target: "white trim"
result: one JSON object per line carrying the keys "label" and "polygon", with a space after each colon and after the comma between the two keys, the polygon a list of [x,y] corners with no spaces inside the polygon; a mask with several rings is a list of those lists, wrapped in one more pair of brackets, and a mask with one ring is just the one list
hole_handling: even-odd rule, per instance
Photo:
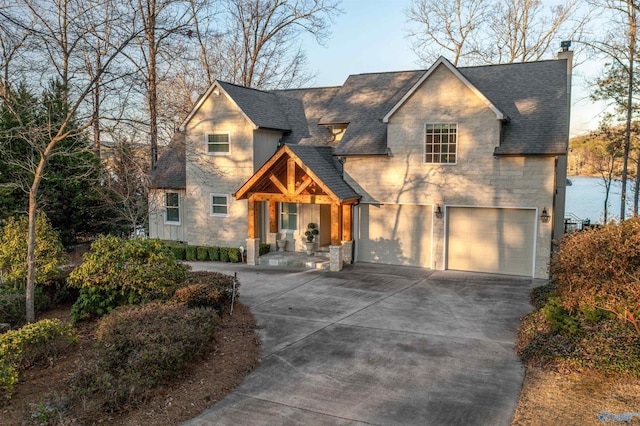
{"label": "white trim", "polygon": [[[423,126],[423,156],[422,160],[423,164],[428,165],[456,165],[458,162],[459,134],[459,122],[452,123],[454,122],[425,122]],[[429,125],[435,126],[436,125],[444,125],[444,124],[448,125],[455,124],[456,126],[456,140],[455,144],[456,146],[455,157],[455,161],[451,163],[449,162],[426,162],[425,158],[427,154],[426,151],[426,126]]]}
{"label": "white trim", "polygon": [[443,65],[448,69],[477,96],[495,113],[498,120],[504,120],[506,117],[488,98],[461,74],[459,70],[444,57],[440,56],[438,59],[423,75],[414,85],[387,114],[383,117],[382,122],[387,123],[392,115],[413,95],[427,78],[432,74],[439,65]]}
{"label": "white trim", "polygon": [[[300,220],[300,204],[296,203],[286,202],[288,204],[296,204],[296,229],[282,229],[282,206],[285,202],[278,202],[278,225],[279,233],[297,233],[300,228],[299,218]],[[292,213],[287,213],[290,214]]]}
{"label": "white trim", "polygon": [[[230,207],[229,202],[230,199],[229,194],[214,193],[210,193],[209,202],[209,208],[210,212],[209,212],[211,217],[228,217],[229,215],[229,211]],[[213,210],[213,197],[224,197],[226,200],[226,205],[227,213],[221,214],[223,213],[214,213]]]}
{"label": "white trim", "polygon": [[[181,225],[182,213],[182,204],[180,195],[180,191],[163,191],[163,211],[164,225],[177,226]],[[167,208],[170,206],[167,206],[167,194],[177,194],[178,198],[178,207],[172,206],[170,207],[174,209],[176,208],[178,209],[179,221],[169,221],[167,218]]]}
{"label": "white trim", "polygon": [[[215,156],[226,155],[231,155],[231,131],[214,131],[212,132],[205,133],[205,155]],[[222,135],[226,133],[228,140],[229,150],[225,152],[224,151],[216,152],[209,152],[209,135]]]}
{"label": "white trim", "polygon": [[532,269],[530,277],[535,277],[536,266],[537,244],[539,236],[538,235],[538,226],[539,214],[538,216],[539,209],[536,207],[501,206],[489,206],[467,205],[443,205],[444,209],[443,213],[445,222],[444,235],[443,234],[444,242],[443,246],[444,248],[443,253],[444,269],[449,270],[448,260],[449,260],[447,255],[449,242],[448,239],[448,213],[447,209],[450,207],[455,208],[478,208],[487,209],[520,210],[529,210],[534,211],[534,235],[532,261]]}
{"label": "white trim", "polygon": [[217,88],[220,94],[224,94],[227,98],[240,112],[247,121],[252,125],[254,130],[259,128],[246,114],[238,105],[235,101],[221,86],[216,79],[209,88],[200,98],[192,110],[189,114],[179,126],[180,131],[185,131],[186,127],[188,123],[199,110],[212,93],[214,93]]}

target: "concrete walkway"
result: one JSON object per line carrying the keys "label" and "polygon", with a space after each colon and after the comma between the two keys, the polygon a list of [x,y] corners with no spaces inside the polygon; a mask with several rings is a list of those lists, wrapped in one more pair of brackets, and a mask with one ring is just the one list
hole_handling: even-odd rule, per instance
{"label": "concrete walkway", "polygon": [[250,306],[258,323],[263,344],[262,362],[244,381],[238,389],[185,425],[434,425],[509,425],[513,416],[525,371],[513,350],[520,318],[532,309],[528,301],[530,289],[545,282],[526,278],[357,263],[338,273],[323,271],[211,263],[192,263],[193,269],[237,273],[241,283],[241,301]]}

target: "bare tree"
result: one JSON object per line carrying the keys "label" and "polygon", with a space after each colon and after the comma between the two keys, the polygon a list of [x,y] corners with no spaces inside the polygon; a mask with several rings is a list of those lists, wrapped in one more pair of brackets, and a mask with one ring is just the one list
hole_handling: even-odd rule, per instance
{"label": "bare tree", "polygon": [[189,0],[128,0],[131,10],[139,19],[140,35],[137,39],[138,52],[129,54],[132,62],[138,71],[144,85],[148,115],[151,167],[155,167],[158,157],[158,84],[165,79],[168,73],[167,68],[171,66],[172,55],[170,55],[171,41],[175,36],[188,33],[192,18]]}
{"label": "bare tree", "polygon": [[488,22],[489,0],[414,0],[406,14],[408,19],[416,25],[414,29],[410,30],[409,35],[412,39],[412,48],[423,63],[431,63],[441,55],[448,53],[452,55],[452,63],[456,65],[468,58],[470,62],[481,55],[479,43]]}
{"label": "bare tree", "polygon": [[440,55],[451,54],[455,65],[461,62],[465,65],[506,63],[539,60],[549,53],[551,45],[559,39],[569,40],[578,38],[588,21],[589,11],[578,15],[579,0],[566,0],[561,4],[547,9],[540,0],[412,0],[412,5],[407,14],[407,18],[414,28],[410,30],[409,36],[413,41],[413,48],[424,64],[429,64]]}
{"label": "bare tree", "polygon": [[[34,300],[35,268],[35,228],[40,186],[47,175],[47,166],[51,157],[68,155],[61,148],[61,142],[68,138],[82,135],[92,124],[91,114],[84,117],[78,117],[102,76],[134,37],[135,33],[121,34],[111,40],[101,68],[90,78],[84,73],[70,65],[81,63],[79,58],[73,55],[79,45],[86,42],[89,33],[80,27],[73,25],[73,31],[69,31],[70,25],[68,3],[38,1],[38,8],[29,2],[25,2],[23,7],[0,9],[0,19],[7,21],[18,28],[31,28],[33,40],[47,55],[41,59],[47,61],[50,72],[59,77],[64,91],[62,103],[65,107],[47,111],[57,116],[55,120],[47,117],[38,125],[23,121],[20,113],[14,107],[9,91],[4,91],[0,96],[3,105],[15,120],[16,124],[9,132],[30,146],[33,156],[26,159],[23,165],[29,171],[28,194],[28,213],[29,225],[27,259],[26,318],[29,323],[35,321]],[[71,96],[69,83],[72,79],[74,89]],[[43,67],[41,72],[47,71]]]}
{"label": "bare tree", "polygon": [[136,135],[128,135],[116,134],[108,157],[105,163],[105,173],[101,199],[104,204],[114,215],[114,221],[121,222],[134,233],[148,220],[149,209],[148,201],[149,191],[148,170],[149,166],[147,151],[141,146],[135,143]]}
{"label": "bare tree", "polygon": [[305,83],[313,77],[304,70],[306,57],[299,41],[301,35],[310,34],[320,43],[328,36],[330,20],[339,12],[339,0],[299,0],[295,1],[279,0],[262,1],[252,0],[227,0],[227,11],[231,19],[230,24],[225,33],[223,49],[220,53],[223,59],[223,72],[230,81],[249,87],[262,88],[284,88]]}

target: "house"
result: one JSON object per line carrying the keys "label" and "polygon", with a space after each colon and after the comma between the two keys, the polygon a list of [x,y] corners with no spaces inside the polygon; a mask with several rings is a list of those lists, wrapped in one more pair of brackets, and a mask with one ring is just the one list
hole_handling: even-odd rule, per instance
{"label": "house", "polygon": [[572,53],[563,47],[556,60],[458,68],[442,57],[426,70],[350,75],[342,86],[286,90],[256,90],[216,80],[181,125],[168,150],[152,174],[150,236],[195,245],[245,246],[250,265],[257,261],[259,243],[288,239],[287,250],[304,251],[304,233],[309,222],[319,226],[318,245],[331,247],[332,269],[341,270],[343,260],[506,274],[546,278],[553,239],[562,236],[563,228],[570,101]]}

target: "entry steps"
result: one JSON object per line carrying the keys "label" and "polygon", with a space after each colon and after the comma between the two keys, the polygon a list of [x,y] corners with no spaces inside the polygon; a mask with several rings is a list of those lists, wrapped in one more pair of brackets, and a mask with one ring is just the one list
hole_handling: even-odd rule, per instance
{"label": "entry steps", "polygon": [[258,262],[259,265],[274,266],[297,267],[311,269],[320,269],[329,270],[330,264],[330,257],[328,248],[321,247],[320,251],[316,251],[313,255],[307,255],[306,252],[271,252],[259,257]]}

